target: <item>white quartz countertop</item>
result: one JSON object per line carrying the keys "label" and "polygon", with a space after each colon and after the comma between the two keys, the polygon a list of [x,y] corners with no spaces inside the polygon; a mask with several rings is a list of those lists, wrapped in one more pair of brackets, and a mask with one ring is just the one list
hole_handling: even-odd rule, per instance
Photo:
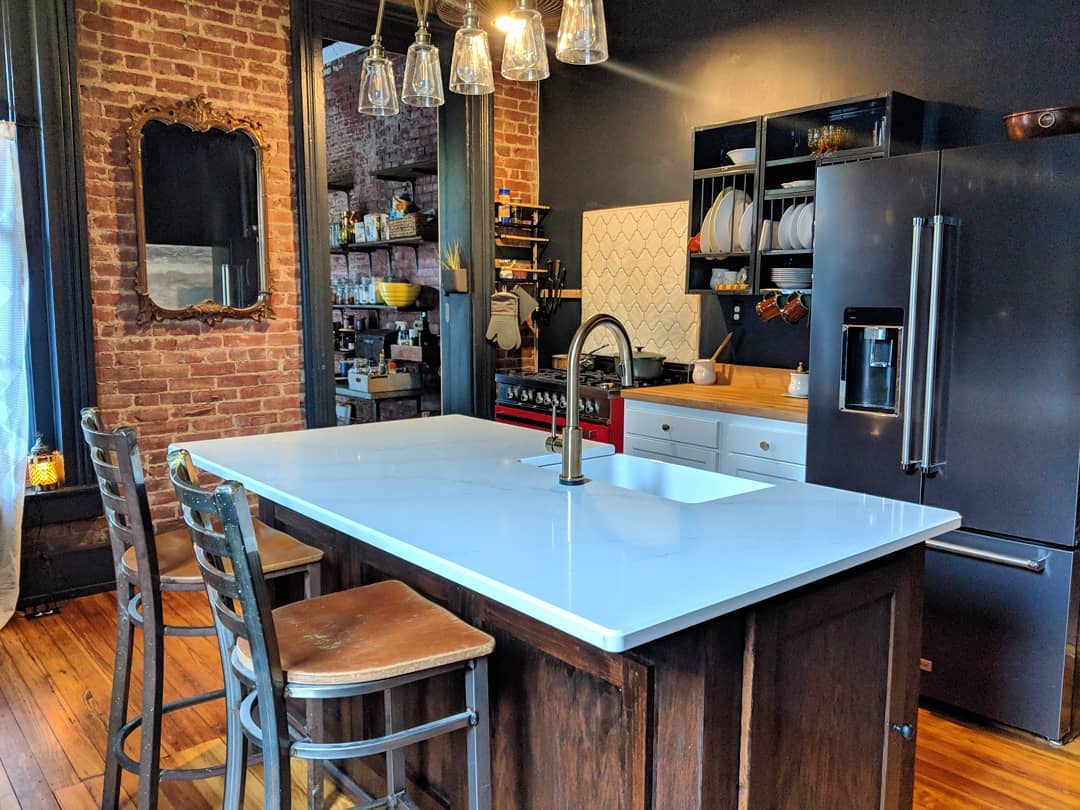
{"label": "white quartz countertop", "polygon": [[[960,527],[960,516],[954,512],[808,484],[790,482],[712,502],[685,504],[596,482],[571,488],[558,484],[557,470],[520,463],[519,459],[545,455],[542,432],[461,416],[441,417],[184,443],[198,467],[223,478],[238,480],[253,492],[459,584],[604,650],[620,652],[851,568]],[[611,454],[611,446],[586,442],[585,457]]]}

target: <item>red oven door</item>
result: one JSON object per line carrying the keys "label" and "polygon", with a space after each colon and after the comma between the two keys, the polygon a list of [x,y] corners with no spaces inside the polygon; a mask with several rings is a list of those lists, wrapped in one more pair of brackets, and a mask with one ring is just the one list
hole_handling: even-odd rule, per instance
{"label": "red oven door", "polygon": [[[550,433],[551,427],[550,416],[542,413],[500,404],[496,404],[494,420],[501,423],[510,424]],[[615,445],[616,452],[622,452],[622,441],[621,430],[617,437],[607,425],[582,420],[581,426],[584,439]],[[561,429],[565,424],[564,416],[557,416],[557,424]]]}

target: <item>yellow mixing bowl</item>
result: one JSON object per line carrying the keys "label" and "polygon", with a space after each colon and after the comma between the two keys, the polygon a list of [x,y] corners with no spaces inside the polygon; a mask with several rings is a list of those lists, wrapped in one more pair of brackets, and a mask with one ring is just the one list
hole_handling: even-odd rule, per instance
{"label": "yellow mixing bowl", "polygon": [[380,295],[387,305],[402,308],[410,306],[415,302],[421,290],[421,285],[408,282],[390,282],[380,281],[377,286]]}

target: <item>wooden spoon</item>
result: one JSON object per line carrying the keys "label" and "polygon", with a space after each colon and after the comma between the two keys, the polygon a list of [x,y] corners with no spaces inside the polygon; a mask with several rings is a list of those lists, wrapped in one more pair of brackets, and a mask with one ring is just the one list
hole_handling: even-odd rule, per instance
{"label": "wooden spoon", "polygon": [[711,362],[715,363],[719,355],[731,340],[733,336],[733,332],[729,332],[710,358],[709,358]]}

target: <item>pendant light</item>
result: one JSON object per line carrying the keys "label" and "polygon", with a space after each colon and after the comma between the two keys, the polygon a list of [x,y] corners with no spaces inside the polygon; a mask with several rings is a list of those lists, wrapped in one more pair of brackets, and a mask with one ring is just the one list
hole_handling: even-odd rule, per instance
{"label": "pendant light", "polygon": [[580,65],[598,64],[607,60],[608,52],[603,0],[564,0],[560,24],[557,37],[556,58],[565,63]]}
{"label": "pendant light", "polygon": [[545,79],[550,76],[541,14],[536,10],[528,7],[528,0],[517,0],[517,5],[509,16],[501,69],[502,76],[507,79],[521,81],[535,81]]}
{"label": "pendant light", "polygon": [[494,93],[493,73],[487,33],[479,27],[479,20],[473,0],[467,0],[462,26],[456,33],[451,67],[450,90],[457,93],[467,95],[482,95]]}
{"label": "pendant light", "polygon": [[429,5],[429,0],[425,0],[422,11],[418,0],[413,0],[418,19],[418,27],[415,37],[415,42],[408,47],[401,100],[410,106],[430,108],[442,105],[444,101],[441,67],[438,48],[431,44],[431,37],[426,25]]}
{"label": "pendant light", "polygon": [[386,117],[398,114],[399,108],[391,61],[386,56],[381,41],[381,29],[385,0],[380,0],[375,32],[372,37],[372,43],[364,60],[360,82],[358,112],[367,115]]}

